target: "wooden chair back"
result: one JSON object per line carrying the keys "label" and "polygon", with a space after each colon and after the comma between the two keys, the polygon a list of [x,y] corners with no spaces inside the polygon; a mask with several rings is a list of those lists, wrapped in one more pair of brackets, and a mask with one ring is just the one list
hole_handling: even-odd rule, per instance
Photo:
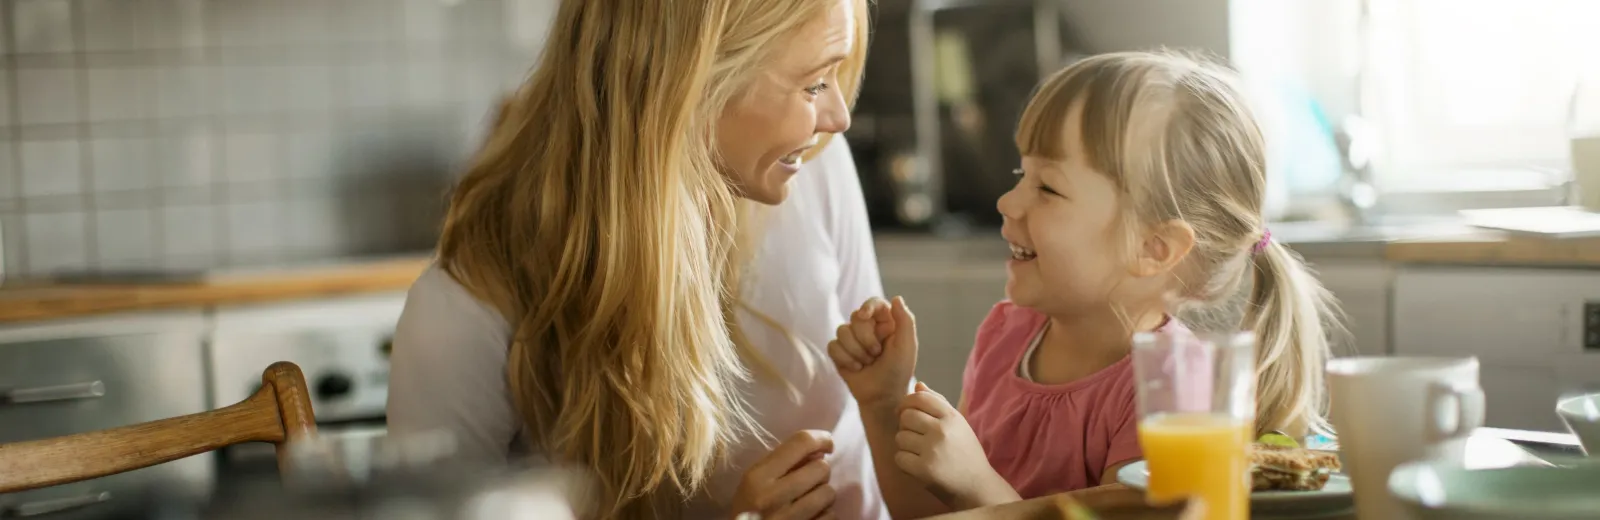
{"label": "wooden chair back", "polygon": [[159,464],[245,442],[268,442],[276,444],[280,470],[286,469],[288,461],[287,445],[316,435],[316,427],[307,385],[299,367],[290,362],[276,362],[264,371],[262,388],[244,401],[221,409],[105,430],[0,445],[0,493],[16,492],[76,482],[125,472]]}

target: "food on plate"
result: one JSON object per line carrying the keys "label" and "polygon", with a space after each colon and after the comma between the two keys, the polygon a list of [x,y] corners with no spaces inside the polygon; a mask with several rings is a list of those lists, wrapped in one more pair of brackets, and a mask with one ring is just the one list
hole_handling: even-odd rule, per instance
{"label": "food on plate", "polygon": [[1257,442],[1250,451],[1250,460],[1252,467],[1252,491],[1320,491],[1333,473],[1341,469],[1341,464],[1335,452],[1307,449]]}
{"label": "food on plate", "polygon": [[1300,447],[1299,443],[1287,435],[1281,432],[1274,431],[1263,435],[1258,439],[1258,443],[1292,448],[1296,448]]}

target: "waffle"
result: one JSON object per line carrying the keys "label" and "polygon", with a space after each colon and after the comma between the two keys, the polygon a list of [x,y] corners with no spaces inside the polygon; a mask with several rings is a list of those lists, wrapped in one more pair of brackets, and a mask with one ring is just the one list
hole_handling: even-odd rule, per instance
{"label": "waffle", "polygon": [[1336,453],[1327,451],[1311,450],[1256,443],[1251,451],[1250,457],[1252,469],[1252,490],[1257,491],[1312,491],[1322,489],[1332,473],[1342,468]]}

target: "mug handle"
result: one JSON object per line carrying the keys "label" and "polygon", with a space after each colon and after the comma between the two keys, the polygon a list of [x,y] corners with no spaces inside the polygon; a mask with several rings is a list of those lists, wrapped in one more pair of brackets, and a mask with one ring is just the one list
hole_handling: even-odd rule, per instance
{"label": "mug handle", "polygon": [[[1439,442],[1469,435],[1472,431],[1483,424],[1485,411],[1483,389],[1473,386],[1459,386],[1434,381],[1429,387],[1423,422],[1430,442]],[[1453,428],[1445,429],[1442,419],[1453,415],[1455,419]]]}

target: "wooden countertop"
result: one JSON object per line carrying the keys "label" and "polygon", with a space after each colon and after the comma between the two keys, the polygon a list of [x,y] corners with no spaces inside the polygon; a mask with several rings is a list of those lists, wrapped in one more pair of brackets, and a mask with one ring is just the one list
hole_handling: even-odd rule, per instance
{"label": "wooden countertop", "polygon": [[210,276],[199,282],[113,285],[109,284],[29,284],[25,282],[0,288],[0,323],[45,320],[132,311],[141,311],[292,300],[376,292],[405,290],[432,261],[424,255],[326,266]]}
{"label": "wooden countertop", "polygon": [[1572,239],[1547,239],[1486,232],[1458,237],[1396,241],[1385,244],[1385,260],[1399,264],[1434,264],[1600,268],[1600,238]]}
{"label": "wooden countertop", "polygon": [[[424,255],[325,266],[217,275],[200,282],[114,285],[11,282],[0,288],[0,323],[46,320],[114,313],[305,299],[406,289],[432,260]],[[1555,240],[1521,237],[1489,232],[1474,233],[1370,244],[1389,262],[1400,264],[1600,268],[1600,238]],[[906,257],[927,260],[929,256],[957,260],[997,262],[1002,248],[984,247],[998,238],[982,237],[955,239],[888,234],[878,239],[881,264],[901,263]]]}

